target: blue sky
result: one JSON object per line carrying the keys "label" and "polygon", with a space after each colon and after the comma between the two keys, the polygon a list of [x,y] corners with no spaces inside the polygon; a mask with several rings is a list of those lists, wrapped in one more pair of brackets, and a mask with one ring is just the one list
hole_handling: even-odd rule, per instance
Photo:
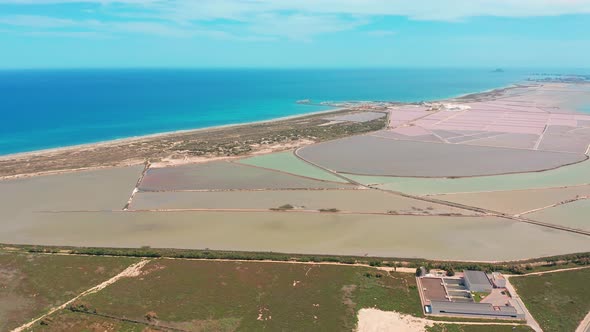
{"label": "blue sky", "polygon": [[555,67],[590,68],[590,0],[325,0],[34,0],[0,0],[0,68],[125,67],[445,67]]}

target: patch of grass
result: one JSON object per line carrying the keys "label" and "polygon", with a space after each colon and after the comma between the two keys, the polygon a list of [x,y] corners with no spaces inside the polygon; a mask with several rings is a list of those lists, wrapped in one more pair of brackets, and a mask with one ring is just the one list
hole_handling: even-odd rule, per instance
{"label": "patch of grass", "polygon": [[475,302],[479,303],[481,300],[490,294],[489,292],[471,292],[472,296]]}
{"label": "patch of grass", "polygon": [[498,325],[471,325],[449,324],[434,324],[436,325],[426,328],[427,332],[526,332],[533,331],[531,328],[525,325],[514,326]]}
{"label": "patch of grass", "polygon": [[51,308],[61,304],[74,297],[78,294],[110,278],[123,270],[138,259],[122,257],[99,257],[48,255],[0,252],[0,331],[10,330],[42,314]]}
{"label": "patch of grass", "polygon": [[537,275],[517,277],[510,278],[511,282],[516,288],[518,293],[531,313],[537,321],[546,332],[569,331],[574,331],[580,322],[590,310],[590,269],[550,273],[542,275]]}
{"label": "patch of grass", "polygon": [[423,316],[423,314],[414,274],[400,273],[375,272],[375,270],[368,270],[372,272],[365,272],[360,279],[355,297],[357,309],[368,308],[375,308],[386,311],[395,311],[400,313],[413,315],[418,317]]}
{"label": "patch of grass", "polygon": [[[181,328],[193,327],[208,322],[219,326],[214,330],[323,331],[349,331],[355,328],[357,320],[356,313],[359,308],[374,307],[385,310],[394,310],[402,313],[420,315],[421,309],[414,278],[411,274],[389,273],[363,267],[245,262],[223,262],[157,259],[149,263],[141,276],[134,278],[125,278],[97,293],[84,298],[97,313],[147,322],[146,313],[157,315],[160,325]],[[227,329],[220,327],[225,320]]]}
{"label": "patch of grass", "polygon": [[55,331],[68,332],[91,331],[106,331],[129,332],[161,331],[154,329],[155,330],[146,329],[146,325],[123,321],[115,319],[66,310],[63,310],[58,313],[53,315],[42,323],[36,325],[27,331]]}

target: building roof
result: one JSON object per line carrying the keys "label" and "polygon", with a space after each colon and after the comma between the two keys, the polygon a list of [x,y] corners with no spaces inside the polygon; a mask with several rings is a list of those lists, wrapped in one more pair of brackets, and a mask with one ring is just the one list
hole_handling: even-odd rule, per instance
{"label": "building roof", "polygon": [[491,284],[487,276],[484,272],[480,271],[464,270],[464,278],[472,285],[491,285]]}
{"label": "building roof", "polygon": [[420,281],[423,288],[423,293],[426,300],[435,301],[443,301],[447,300],[447,296],[446,291],[442,283],[442,279],[440,278],[422,277]]}
{"label": "building roof", "polygon": [[510,306],[505,306],[495,307],[489,303],[479,303],[457,302],[436,301],[432,301],[431,304],[433,308],[439,311],[444,311],[448,313],[468,314],[485,315],[516,315],[517,311],[514,307]]}

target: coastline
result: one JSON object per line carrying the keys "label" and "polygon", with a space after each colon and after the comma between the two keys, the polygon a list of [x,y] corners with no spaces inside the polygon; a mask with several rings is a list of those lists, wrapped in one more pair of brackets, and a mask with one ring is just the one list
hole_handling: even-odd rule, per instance
{"label": "coastline", "polygon": [[[242,122],[199,128],[170,131],[105,140],[94,142],[84,143],[44,149],[4,154],[0,154],[0,161],[25,158],[45,155],[49,155],[83,149],[89,149],[103,147],[107,147],[120,144],[140,142],[147,139],[173,137],[177,135],[190,134],[234,127],[245,126],[270,123],[301,118],[308,116],[333,113],[348,110],[348,108],[342,107],[325,110],[298,114],[262,120],[246,122]],[[516,82],[508,85],[490,89],[462,94],[441,99],[417,101],[418,102],[408,102],[386,101],[393,103],[398,103],[401,105],[422,102],[436,102],[455,101],[466,102],[466,100],[479,96],[491,94],[497,91],[501,91],[518,87],[520,83]]]}
{"label": "coastline", "polygon": [[0,161],[18,158],[24,158],[42,155],[49,155],[55,153],[60,153],[80,149],[89,149],[97,147],[108,147],[112,145],[139,142],[143,140],[148,139],[171,137],[178,135],[189,134],[221,129],[227,129],[227,128],[271,123],[276,122],[301,118],[309,116],[334,113],[348,110],[345,108],[335,108],[332,109],[301,114],[286,116],[264,120],[229,124],[214,126],[200,128],[171,131],[121,138],[90,143],[86,143],[38,150],[0,155]]}

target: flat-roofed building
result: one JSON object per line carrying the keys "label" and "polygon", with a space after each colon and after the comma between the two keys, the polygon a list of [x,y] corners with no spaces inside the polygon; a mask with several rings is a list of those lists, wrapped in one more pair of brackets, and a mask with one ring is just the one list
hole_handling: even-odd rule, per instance
{"label": "flat-roofed building", "polygon": [[495,287],[500,288],[506,288],[506,280],[502,274],[498,272],[493,272],[492,275],[492,281]]}
{"label": "flat-roofed building", "polygon": [[489,279],[485,273],[481,271],[464,270],[464,279],[465,285],[470,291],[475,292],[492,292],[493,287]]}
{"label": "flat-roofed building", "polygon": [[494,318],[517,319],[524,319],[524,314],[518,312],[513,306],[494,306],[489,303],[467,303],[459,302],[437,301],[431,301],[430,308],[432,314],[437,314],[457,316],[472,316],[482,318]]}
{"label": "flat-roofed building", "polygon": [[440,278],[435,278],[425,277],[420,279],[421,285],[423,289],[422,290],[426,301],[448,301],[447,293],[443,284],[443,280]]}

